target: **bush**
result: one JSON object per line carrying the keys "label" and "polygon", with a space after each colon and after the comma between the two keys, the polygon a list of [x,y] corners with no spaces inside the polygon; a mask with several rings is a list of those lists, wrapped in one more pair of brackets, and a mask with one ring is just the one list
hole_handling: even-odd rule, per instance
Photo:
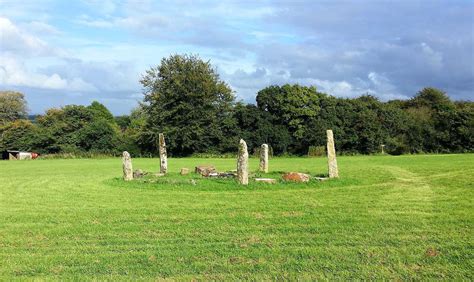
{"label": "bush", "polygon": [[385,143],[387,143],[385,146],[384,151],[391,155],[400,155],[408,153],[410,153],[410,148],[399,138],[391,138]]}
{"label": "bush", "polygon": [[[261,147],[259,146],[254,148],[252,156],[253,155],[255,157],[260,157],[260,155]],[[273,150],[272,146],[268,145],[268,153],[269,157],[273,157],[274,153],[273,155]]]}
{"label": "bush", "polygon": [[325,146],[310,146],[308,150],[308,156],[311,157],[321,157],[326,155],[326,151]]}

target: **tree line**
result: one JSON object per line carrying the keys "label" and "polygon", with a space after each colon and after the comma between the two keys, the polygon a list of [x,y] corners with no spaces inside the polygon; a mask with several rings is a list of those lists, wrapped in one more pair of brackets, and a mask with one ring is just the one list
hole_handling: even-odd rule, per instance
{"label": "tree line", "polygon": [[44,154],[64,153],[79,154],[83,153],[118,154],[125,149],[135,156],[157,154],[158,134],[162,132],[166,135],[169,154],[173,156],[187,156],[201,153],[216,154],[235,153],[239,138],[246,140],[250,150],[256,149],[263,143],[268,143],[274,155],[290,154],[305,155],[309,152],[320,152],[326,141],[325,130],[333,129],[338,152],[348,154],[370,154],[380,152],[382,144],[386,152],[393,154],[416,153],[453,153],[474,151],[474,103],[470,101],[452,101],[446,93],[438,89],[430,87],[422,89],[411,99],[383,102],[370,95],[353,98],[339,98],[320,92],[314,87],[302,86],[297,84],[271,85],[257,92],[255,105],[237,101],[231,88],[221,80],[209,61],[205,61],[194,55],[173,55],[162,59],[160,64],[147,70],[140,81],[144,88],[144,100],[128,115],[114,117],[104,105],[96,101],[87,106],[77,105],[68,105],[61,108],[52,108],[31,120],[27,119],[27,105],[23,93],[8,91],[0,91],[0,151],[9,149],[35,151]]}

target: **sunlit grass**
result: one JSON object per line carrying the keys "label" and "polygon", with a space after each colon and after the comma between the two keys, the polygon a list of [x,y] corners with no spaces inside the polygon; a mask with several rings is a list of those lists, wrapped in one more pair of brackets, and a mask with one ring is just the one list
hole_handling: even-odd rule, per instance
{"label": "sunlit grass", "polygon": [[[154,182],[136,181],[126,183],[121,180],[121,159],[42,160],[17,162],[0,161],[0,279],[38,277],[42,278],[101,279],[131,278],[214,279],[338,278],[381,279],[435,278],[472,280],[474,265],[474,214],[473,205],[474,155],[386,156],[338,157],[341,179],[322,182],[312,181],[308,184],[280,183],[273,185],[251,182],[248,187],[240,186],[233,179],[204,179],[194,174],[179,176],[179,168],[185,167],[192,169],[199,164],[213,164],[221,171],[235,169],[236,161],[232,159],[169,159],[169,175]],[[258,159],[251,159],[251,167],[255,175],[280,179],[280,171],[298,171],[317,175],[326,173],[326,160],[322,158],[275,158],[270,160],[271,173],[264,175],[257,173]],[[134,168],[154,172],[160,168],[157,159],[133,159]]]}

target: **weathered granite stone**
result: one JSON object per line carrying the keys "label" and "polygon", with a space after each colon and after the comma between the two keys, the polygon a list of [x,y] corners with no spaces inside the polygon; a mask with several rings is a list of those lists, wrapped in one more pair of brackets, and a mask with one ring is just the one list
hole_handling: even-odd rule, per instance
{"label": "weathered granite stone", "polygon": [[263,144],[261,145],[260,154],[260,160],[259,169],[261,172],[268,173],[268,146],[267,144]]}
{"label": "weathered granite stone", "polygon": [[329,179],[330,178],[324,177],[314,177],[315,180],[321,181],[325,181]]}
{"label": "weathered granite stone", "polygon": [[189,174],[190,171],[189,168],[181,168],[180,173],[181,175],[185,175]]}
{"label": "weathered granite stone", "polygon": [[167,156],[165,139],[163,133],[160,133],[159,136],[159,145],[160,163],[160,173],[162,173],[166,174],[167,172]]}
{"label": "weathered granite stone", "polygon": [[310,175],[302,173],[294,172],[289,172],[287,173],[286,173],[282,176],[283,180],[287,181],[302,182],[308,182],[310,179]]}
{"label": "weathered granite stone", "polygon": [[226,178],[234,178],[238,175],[237,174],[236,172],[229,171],[225,172],[219,173],[219,177]]}
{"label": "weathered granite stone", "polygon": [[203,176],[207,176],[211,173],[216,172],[216,168],[212,165],[200,165],[195,167],[195,173],[199,174]]}
{"label": "weathered granite stone", "polygon": [[146,175],[147,173],[140,169],[138,169],[134,171],[133,174],[133,178],[135,179],[140,178]]}
{"label": "weathered granite stone", "polygon": [[123,172],[123,178],[126,182],[127,181],[133,180],[133,172],[132,163],[130,155],[127,151],[124,151],[123,154],[122,158]]}
{"label": "weathered granite stone", "polygon": [[249,157],[246,143],[242,138],[239,143],[238,151],[237,170],[237,176],[239,184],[246,185],[248,185],[248,159]]}
{"label": "weathered granite stone", "polygon": [[273,184],[277,183],[276,179],[268,178],[255,178],[256,183],[257,182],[261,182],[264,183]]}
{"label": "weathered granite stone", "polygon": [[338,170],[336,156],[334,139],[332,130],[327,130],[327,148],[328,166],[328,170],[329,178],[337,178],[338,176]]}
{"label": "weathered granite stone", "polygon": [[202,176],[209,177],[228,178],[232,178],[236,176],[236,174],[231,172],[211,172],[208,174]]}

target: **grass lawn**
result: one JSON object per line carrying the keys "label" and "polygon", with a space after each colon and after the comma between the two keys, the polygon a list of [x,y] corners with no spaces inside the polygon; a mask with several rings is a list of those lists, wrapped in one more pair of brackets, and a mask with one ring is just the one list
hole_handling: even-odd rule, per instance
{"label": "grass lawn", "polygon": [[[168,159],[170,174],[154,183],[134,182],[126,183],[121,180],[121,159],[94,160],[90,159],[68,160],[0,161],[0,279],[22,278],[93,279],[222,279],[314,279],[318,278],[367,279],[424,279],[433,278],[474,280],[474,154],[459,155],[376,156],[338,157],[341,179],[322,182],[313,181],[307,184],[281,183],[273,185],[251,182],[248,187],[238,186],[233,179],[203,179],[193,174],[184,177],[178,174],[180,167],[194,168],[197,164],[214,164],[219,170],[234,169],[236,161],[232,159]],[[322,158],[275,158],[270,160],[270,177],[279,178],[282,171],[308,172],[314,175],[326,173],[326,160]],[[158,171],[158,159],[133,159],[134,170]],[[251,159],[251,170],[257,170],[259,160]]]}

